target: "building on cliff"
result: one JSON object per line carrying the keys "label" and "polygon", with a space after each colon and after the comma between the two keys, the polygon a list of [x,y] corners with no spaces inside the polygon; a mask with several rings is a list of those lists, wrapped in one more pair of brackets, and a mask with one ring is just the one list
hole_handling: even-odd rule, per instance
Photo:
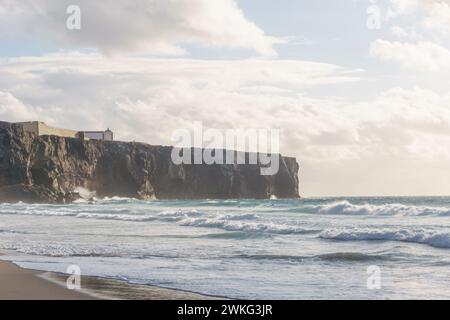
{"label": "building on cliff", "polygon": [[[298,176],[299,166],[295,158],[279,156],[279,171],[273,176],[261,176],[262,163],[255,164],[211,165],[204,163],[200,165],[175,164],[172,159],[173,147],[154,146],[143,143],[98,141],[77,139],[45,135],[39,136],[30,134],[17,125],[12,124],[2,128],[0,122],[0,202],[14,203],[20,201],[31,203],[66,203],[79,199],[80,195],[75,190],[80,187],[90,190],[95,190],[97,197],[101,198],[114,196],[147,200],[153,199],[170,200],[209,199],[242,199],[299,198],[299,181]],[[251,156],[246,152],[245,159]],[[226,156],[226,150],[222,150],[223,155]]]}
{"label": "building on cliff", "polygon": [[85,131],[77,133],[80,135],[82,134],[86,138],[96,140],[113,141],[114,137],[114,135],[112,131],[108,128],[106,131]]}
{"label": "building on cliff", "polygon": [[22,127],[24,131],[32,133],[38,136],[52,135],[56,136],[72,138],[80,138],[86,140],[94,140],[113,141],[114,137],[113,132],[109,128],[104,131],[79,131],[67,129],[63,129],[49,126],[43,122],[38,121],[22,122],[12,123],[0,121],[0,128],[8,128],[14,125],[18,125]]}

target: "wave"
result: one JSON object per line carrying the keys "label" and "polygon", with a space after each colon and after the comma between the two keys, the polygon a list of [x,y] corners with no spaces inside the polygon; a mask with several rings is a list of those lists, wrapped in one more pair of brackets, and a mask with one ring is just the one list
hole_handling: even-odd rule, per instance
{"label": "wave", "polygon": [[414,243],[424,244],[439,248],[450,248],[450,232],[440,232],[422,229],[411,230],[401,229],[384,229],[380,230],[368,229],[327,229],[320,233],[319,237],[323,239],[337,240],[340,241],[394,241]]}
{"label": "wave", "polygon": [[350,203],[349,201],[341,201],[329,204],[313,206],[309,207],[313,209],[314,213],[322,214],[347,215],[378,215],[387,216],[391,215],[408,216],[450,216],[450,209],[443,207],[434,207],[418,206],[398,204],[385,204],[381,205],[361,204],[359,205]]}
{"label": "wave", "polygon": [[195,217],[205,213],[195,210],[186,210],[164,211],[156,215],[145,214],[137,212],[135,213],[131,210],[123,208],[117,208],[99,209],[98,207],[89,208],[89,211],[84,208],[69,207],[63,208],[52,208],[40,206],[29,205],[25,207],[5,207],[6,210],[0,210],[0,214],[7,214],[24,215],[58,217],[62,216],[69,217],[89,219],[108,220],[143,222],[159,220],[162,221],[178,221],[188,217]]}
{"label": "wave", "polygon": [[[11,230],[4,229],[0,229],[0,233],[13,234],[31,234],[31,233],[23,231]],[[37,234],[39,233],[35,233],[33,234]]]}
{"label": "wave", "polygon": [[105,257],[111,258],[118,257],[122,257],[123,255],[115,249],[113,250],[108,250],[107,248],[97,247],[93,248],[81,247],[77,247],[61,245],[50,244],[42,245],[31,245],[29,246],[21,244],[15,243],[4,243],[0,245],[0,249],[9,250],[13,250],[23,254],[35,256],[60,257]]}
{"label": "wave", "polygon": [[[157,220],[157,218],[149,215],[135,214],[106,213],[90,213],[74,211],[60,211],[38,210],[27,209],[21,211],[13,212],[13,214],[22,215],[42,216],[55,217],[69,217],[89,219],[108,220],[131,221],[137,222],[141,222]],[[0,212],[0,214],[11,214],[11,212]],[[127,210],[123,210],[123,212],[130,212]],[[120,212],[121,210],[117,210]]]}
{"label": "wave", "polygon": [[100,198],[93,196],[94,197],[87,198],[83,197],[78,199],[73,202],[75,204],[98,204],[109,205],[126,204],[144,202],[144,200],[140,200],[136,198],[119,197],[119,196],[108,197]]}
{"label": "wave", "polygon": [[112,196],[114,197],[95,198],[95,201],[102,202],[126,202],[124,203],[133,202],[139,202],[140,200],[136,198],[121,197],[117,196]]}
{"label": "wave", "polygon": [[259,219],[259,216],[255,214],[236,214],[234,215],[227,215],[223,216],[223,219],[228,220],[254,220]]}
{"label": "wave", "polygon": [[103,213],[99,214],[87,213],[79,213],[74,217],[81,218],[95,219],[102,220],[115,220],[124,221],[141,222],[152,221],[157,220],[157,218],[153,216],[139,215],[135,215],[113,214],[109,214]]}
{"label": "wave", "polygon": [[[308,234],[321,232],[317,230],[307,229],[283,223],[273,223],[269,221],[260,221],[260,217],[254,213],[230,214],[213,213],[194,209],[190,210],[181,210],[165,211],[150,213],[146,213],[139,209],[135,211],[131,209],[117,208],[105,208],[93,206],[88,208],[84,207],[59,207],[37,206],[32,206],[10,207],[0,208],[0,214],[34,215],[39,216],[63,216],[86,219],[109,220],[115,220],[133,222],[147,222],[152,221],[173,222],[183,226],[210,228],[216,228],[232,232],[266,233],[273,234]],[[243,238],[251,236],[244,236]]]}
{"label": "wave", "polygon": [[309,229],[272,223],[254,222],[245,222],[213,218],[192,218],[190,219],[186,219],[181,222],[181,226],[191,226],[196,227],[215,228],[222,229],[228,231],[260,232],[263,232],[275,234],[307,234],[316,233],[320,230],[315,230]]}
{"label": "wave", "polygon": [[158,214],[157,215],[157,219],[163,221],[178,221],[191,217],[196,217],[204,215],[205,213],[201,211],[195,210],[176,210],[174,211],[164,211]]}
{"label": "wave", "polygon": [[232,231],[228,231],[230,232],[220,233],[215,233],[203,235],[202,235],[197,238],[216,239],[221,239],[228,240],[232,239],[239,240],[251,239],[264,238],[271,238],[270,234],[261,233],[249,232],[244,232],[238,231],[234,232]]}
{"label": "wave", "polygon": [[292,262],[301,262],[311,260],[318,260],[330,262],[359,262],[376,261],[387,260],[391,259],[391,255],[387,254],[368,254],[357,252],[337,252],[335,253],[331,253],[315,255],[307,256],[280,255],[243,255],[235,256],[236,258],[256,260],[276,260]]}

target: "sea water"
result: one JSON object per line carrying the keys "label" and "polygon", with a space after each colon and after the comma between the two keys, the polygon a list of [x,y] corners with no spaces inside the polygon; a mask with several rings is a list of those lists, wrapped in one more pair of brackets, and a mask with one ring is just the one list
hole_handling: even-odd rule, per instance
{"label": "sea water", "polygon": [[[432,198],[319,198],[312,199],[256,201],[252,200],[158,201],[141,201],[132,199],[110,198],[99,200],[92,204],[81,202],[69,205],[0,204],[0,249],[10,250],[10,254],[0,258],[17,263],[22,267],[48,271],[65,272],[70,265],[78,265],[83,275],[89,275],[120,279],[131,283],[152,285],[232,298],[253,299],[439,299],[450,298],[450,197]],[[371,270],[377,270],[378,284],[375,288],[368,285],[374,275]]]}

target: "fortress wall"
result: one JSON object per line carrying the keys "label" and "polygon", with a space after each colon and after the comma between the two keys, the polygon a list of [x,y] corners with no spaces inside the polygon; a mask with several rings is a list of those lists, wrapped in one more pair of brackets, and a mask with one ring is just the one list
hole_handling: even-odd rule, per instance
{"label": "fortress wall", "polygon": [[56,128],[48,126],[44,123],[39,121],[38,126],[38,133],[40,136],[45,135],[52,135],[64,137],[75,138],[77,137],[77,133],[78,131],[73,130]]}
{"label": "fortress wall", "polygon": [[[0,121],[0,129],[9,129],[14,125],[18,125],[22,127],[24,131],[29,132],[38,136],[49,135],[64,137],[73,138],[79,138],[80,132],[75,130],[65,129],[52,127],[47,125],[43,122],[34,121],[26,122],[11,123],[3,121]],[[113,136],[112,132],[91,131],[83,132],[84,140],[88,140],[92,139],[99,140],[106,140],[113,141]]]}
{"label": "fortress wall", "polygon": [[10,129],[12,126],[12,124],[8,122],[2,121],[0,121],[0,129]]}
{"label": "fortress wall", "polygon": [[19,122],[21,123],[16,123],[22,126],[25,131],[30,132],[34,134],[39,135],[39,127],[38,122]]}

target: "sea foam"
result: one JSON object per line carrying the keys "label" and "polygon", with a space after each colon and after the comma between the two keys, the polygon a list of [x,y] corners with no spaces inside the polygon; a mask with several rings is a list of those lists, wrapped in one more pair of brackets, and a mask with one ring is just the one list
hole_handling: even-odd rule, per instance
{"label": "sea foam", "polygon": [[443,207],[432,207],[396,204],[385,204],[381,205],[367,204],[353,204],[348,201],[340,201],[329,204],[312,206],[313,212],[321,214],[350,215],[383,215],[387,216],[391,215],[408,216],[450,216],[450,209]]}
{"label": "sea foam", "polygon": [[268,222],[258,222],[236,221],[236,218],[229,220],[224,217],[220,218],[192,218],[183,220],[180,224],[183,226],[202,227],[207,228],[216,228],[228,231],[238,231],[260,233],[285,234],[306,234],[319,232],[317,230],[309,229],[293,226]]}
{"label": "sea foam", "polygon": [[424,244],[439,248],[450,248],[450,233],[423,229],[413,229],[409,230],[405,229],[363,229],[354,228],[350,229],[326,229],[320,233],[319,237],[323,239],[327,239],[343,241],[395,241],[415,243]]}

